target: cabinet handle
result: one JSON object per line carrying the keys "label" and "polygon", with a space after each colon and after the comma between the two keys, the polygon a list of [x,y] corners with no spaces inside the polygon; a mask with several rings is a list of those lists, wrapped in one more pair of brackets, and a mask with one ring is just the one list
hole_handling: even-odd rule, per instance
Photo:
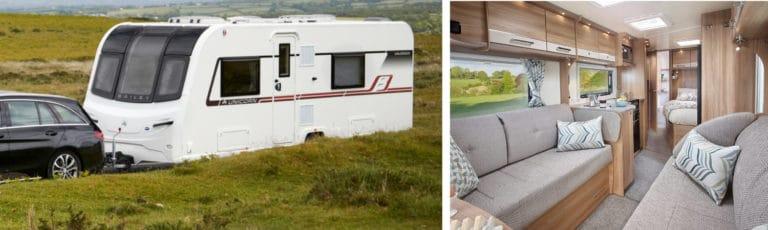
{"label": "cabinet handle", "polygon": [[562,52],[569,52],[572,50],[567,48],[561,47],[557,47],[556,50]]}
{"label": "cabinet handle", "polygon": [[516,43],[522,45],[530,46],[534,44],[534,42],[530,41],[523,40],[519,39],[510,39],[510,43]]}

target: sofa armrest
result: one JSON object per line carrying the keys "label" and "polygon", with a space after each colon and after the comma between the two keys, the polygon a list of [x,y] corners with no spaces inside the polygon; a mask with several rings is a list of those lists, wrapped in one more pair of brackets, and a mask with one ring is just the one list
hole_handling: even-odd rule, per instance
{"label": "sofa armrest", "polygon": [[604,110],[600,110],[585,108],[577,108],[572,108],[574,116],[574,121],[585,121],[597,118],[597,117],[602,116],[602,132],[604,140],[610,142],[616,142],[620,135],[621,122],[621,118],[618,112],[614,111]]}

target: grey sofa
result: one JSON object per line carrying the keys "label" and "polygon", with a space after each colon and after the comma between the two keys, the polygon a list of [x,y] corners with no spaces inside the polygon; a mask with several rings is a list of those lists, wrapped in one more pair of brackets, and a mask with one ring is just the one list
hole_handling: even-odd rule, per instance
{"label": "grey sofa", "polygon": [[556,121],[582,121],[592,119],[598,116],[603,116],[603,137],[608,141],[616,141],[619,135],[619,117],[617,113],[580,109],[572,110],[568,105],[554,105],[537,108],[518,110],[491,115],[451,120],[451,134],[457,144],[466,154],[471,164],[480,178],[480,182],[477,189],[471,192],[462,199],[489,212],[515,229],[523,228],[531,223],[613,161],[610,145],[603,148],[568,152],[556,152],[557,134]]}
{"label": "grey sofa", "polygon": [[718,207],[696,183],[674,166],[674,158],[681,149],[682,141],[675,146],[672,157],[668,161],[623,229],[751,229],[758,225],[768,224],[768,116],[764,115],[759,116],[749,113],[736,113],[714,119],[697,126],[694,130],[715,144],[726,146],[738,145],[742,149],[736,163],[731,187],[722,204]]}

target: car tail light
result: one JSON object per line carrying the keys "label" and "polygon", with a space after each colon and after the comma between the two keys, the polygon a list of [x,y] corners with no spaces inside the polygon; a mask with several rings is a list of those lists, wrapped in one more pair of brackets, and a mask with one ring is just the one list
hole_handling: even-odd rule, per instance
{"label": "car tail light", "polygon": [[102,132],[98,130],[97,129],[94,133],[95,138],[96,138],[101,141],[105,140],[104,139],[104,136]]}

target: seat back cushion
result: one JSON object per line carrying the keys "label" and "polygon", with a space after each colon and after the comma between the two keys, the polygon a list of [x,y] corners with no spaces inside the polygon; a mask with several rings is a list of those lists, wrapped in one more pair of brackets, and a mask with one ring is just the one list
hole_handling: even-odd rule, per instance
{"label": "seat back cushion", "polygon": [[504,166],[507,164],[507,147],[505,134],[499,118],[495,115],[486,115],[467,118],[455,119],[451,119],[451,135],[457,145],[466,155],[475,171],[478,176],[483,176]]}
{"label": "seat back cushion", "polygon": [[557,121],[573,122],[573,113],[568,105],[559,104],[535,108],[524,109],[507,112],[497,113],[503,124],[507,137],[507,156],[508,163],[513,163],[529,157],[536,154],[556,147],[558,138]]}
{"label": "seat back cushion", "polygon": [[695,130],[688,133],[686,139],[682,140],[683,144],[681,151],[676,159],[675,165],[686,174],[702,188],[704,189],[717,205],[721,204],[728,190],[736,161],[740,152],[740,146],[720,146],[712,143],[700,135]]}
{"label": "seat back cushion", "polygon": [[732,187],[733,191],[735,222],[739,229],[751,229],[756,226],[768,223],[768,115],[761,115],[757,120],[745,129],[738,138],[736,142],[742,149],[735,167]]}
{"label": "seat back cushion", "polygon": [[[731,146],[735,144],[737,138],[741,132],[755,120],[756,116],[751,113],[733,113],[710,120],[703,123],[694,128],[699,134],[709,141],[717,145],[724,146]],[[677,156],[682,146],[682,140],[674,148],[672,157]]]}

